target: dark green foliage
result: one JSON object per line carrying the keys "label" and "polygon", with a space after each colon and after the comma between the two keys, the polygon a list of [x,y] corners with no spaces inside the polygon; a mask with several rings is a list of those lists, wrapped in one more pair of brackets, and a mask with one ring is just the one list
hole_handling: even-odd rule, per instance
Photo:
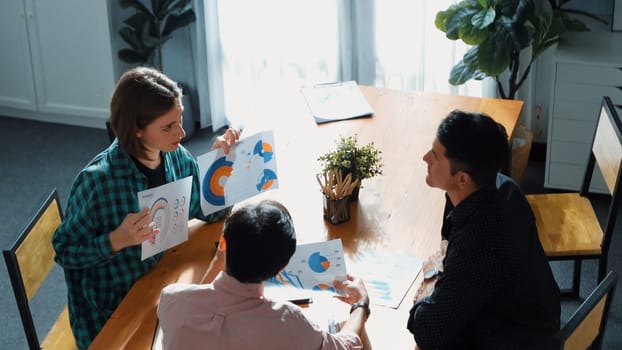
{"label": "dark green foliage", "polygon": [[[512,98],[529,73],[530,67],[537,57],[549,47],[557,42],[561,34],[568,31],[589,31],[585,24],[567,15],[572,11],[554,8],[550,0],[463,0],[436,14],[435,26],[445,33],[449,40],[461,40],[466,44],[471,46],[460,61],[453,67],[448,81],[453,85],[460,85],[471,79],[480,80],[488,76],[495,77],[501,98]],[[529,48],[532,55],[526,67],[520,67],[519,52]],[[510,70],[507,95],[498,75],[509,69]]]}
{"label": "dark green foliage", "polygon": [[174,31],[196,21],[196,16],[192,8],[192,0],[150,0],[150,9],[138,0],[118,0],[122,8],[133,8],[137,11],[124,21],[122,26],[119,30],[119,34],[129,47],[119,50],[118,57],[125,62],[133,64],[147,64],[162,70],[162,46],[172,37],[171,35]]}

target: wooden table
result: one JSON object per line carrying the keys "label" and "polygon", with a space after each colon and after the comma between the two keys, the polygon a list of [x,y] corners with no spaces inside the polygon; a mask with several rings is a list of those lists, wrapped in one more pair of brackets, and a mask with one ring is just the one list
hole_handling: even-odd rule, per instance
{"label": "wooden table", "polygon": [[[291,102],[297,106],[294,113],[268,126],[274,130],[277,165],[279,174],[279,189],[266,192],[251,199],[272,198],[281,202],[291,211],[297,230],[298,242],[302,243],[341,238],[347,257],[352,258],[363,248],[381,248],[425,258],[438,248],[444,198],[442,191],[428,187],[425,182],[427,168],[421,157],[431,148],[439,121],[454,109],[483,112],[490,115],[505,126],[510,136],[515,129],[523,103],[519,101],[465,97],[449,95],[409,92],[362,86],[361,89],[375,112],[373,117],[349,120],[317,126],[301,100]],[[91,349],[150,349],[152,339],[157,320],[156,309],[161,288],[176,281],[199,282],[215,251],[214,244],[221,232],[222,223],[206,224],[197,220],[190,220],[190,240],[168,251],[154,269],[137,281],[91,345]],[[364,181],[358,203],[353,203],[350,221],[333,226],[322,218],[322,196],[314,175],[319,171],[318,155],[335,148],[335,141],[339,135],[355,135],[363,145],[372,141],[382,152],[385,174]],[[413,337],[405,327],[414,293],[422,278],[419,274],[398,309],[372,305],[372,315],[365,326],[373,347],[377,349],[413,349],[415,345]]]}

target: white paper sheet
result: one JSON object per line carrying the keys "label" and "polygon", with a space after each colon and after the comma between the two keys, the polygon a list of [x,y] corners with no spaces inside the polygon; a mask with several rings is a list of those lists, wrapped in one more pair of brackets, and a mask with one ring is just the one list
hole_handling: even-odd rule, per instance
{"label": "white paper sheet", "polygon": [[373,114],[373,109],[363,95],[359,87],[355,81],[347,81],[343,82],[329,83],[302,87],[301,92],[305,98],[307,103],[314,118],[317,123],[322,123],[347,119],[370,116]]}
{"label": "white paper sheet", "polygon": [[354,258],[350,267],[350,274],[361,277],[364,281],[370,297],[370,302],[374,304],[394,308],[398,308],[408,290],[420,271],[422,266],[422,259],[415,256],[396,254],[388,251],[367,249],[359,251]]}
{"label": "white paper sheet", "polygon": [[146,241],[142,243],[141,259],[143,260],[176,245],[180,244],[188,239],[188,226],[189,210],[192,182],[192,176],[187,177],[158,187],[138,192],[138,201],[141,208],[147,207],[150,208],[150,219],[155,223],[155,227],[160,229],[160,233],[151,240]]}
{"label": "white paper sheet", "polygon": [[287,266],[275,277],[265,282],[266,286],[274,285],[291,286],[298,288],[337,293],[333,286],[333,280],[344,280],[347,274],[343,248],[341,239],[310,243],[297,245],[296,250]]}
{"label": "white paper sheet", "polygon": [[223,151],[219,149],[212,151],[197,157],[200,170],[201,196],[201,206],[203,213],[207,215],[232,205],[265,191],[278,188],[278,179],[277,175],[273,131],[265,131],[243,138],[231,150],[230,155],[225,155]]}

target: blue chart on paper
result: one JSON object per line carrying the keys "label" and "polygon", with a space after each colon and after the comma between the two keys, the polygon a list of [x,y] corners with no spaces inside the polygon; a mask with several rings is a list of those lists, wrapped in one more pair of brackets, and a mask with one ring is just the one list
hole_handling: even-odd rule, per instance
{"label": "blue chart on paper", "polygon": [[311,270],[317,273],[321,273],[327,271],[330,267],[330,261],[324,256],[323,256],[318,252],[314,252],[309,256],[308,263]]}

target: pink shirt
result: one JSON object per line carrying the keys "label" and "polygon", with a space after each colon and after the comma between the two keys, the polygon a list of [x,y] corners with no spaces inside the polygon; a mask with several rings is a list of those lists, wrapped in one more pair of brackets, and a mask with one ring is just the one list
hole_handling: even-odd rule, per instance
{"label": "pink shirt", "polygon": [[162,291],[157,313],[163,333],[164,349],[226,349],[230,350],[267,349],[273,350],[284,349],[290,350],[321,349],[362,349],[361,339],[353,332],[343,332],[332,334],[323,331],[305,317],[299,307],[293,304],[269,300],[263,297],[263,284],[244,284],[222,271],[212,284],[186,284],[178,283],[167,286]]}

